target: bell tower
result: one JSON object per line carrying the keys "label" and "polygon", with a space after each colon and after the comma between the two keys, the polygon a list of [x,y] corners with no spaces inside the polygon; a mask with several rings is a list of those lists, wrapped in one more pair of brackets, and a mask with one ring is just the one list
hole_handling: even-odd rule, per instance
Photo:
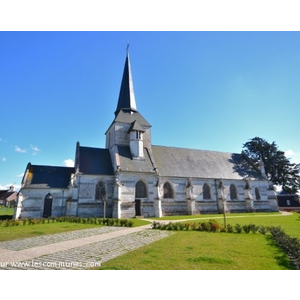
{"label": "bell tower", "polygon": [[112,157],[115,157],[119,146],[125,146],[130,148],[131,158],[134,159],[144,159],[144,148],[151,149],[151,126],[139,112],[138,113],[136,102],[133,83],[129,53],[127,52],[120,89],[118,101],[115,113],[115,117],[112,123],[106,133],[106,148],[110,150]]}

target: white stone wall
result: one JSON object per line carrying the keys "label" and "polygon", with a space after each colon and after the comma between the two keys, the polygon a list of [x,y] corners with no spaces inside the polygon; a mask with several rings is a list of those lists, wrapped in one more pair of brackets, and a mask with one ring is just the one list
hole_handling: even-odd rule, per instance
{"label": "white stone wall", "polygon": [[[177,215],[196,214],[219,213],[223,213],[223,205],[217,192],[218,182],[212,179],[160,177],[156,174],[124,172],[120,172],[115,176],[77,175],[74,182],[74,186],[69,189],[49,189],[27,188],[21,189],[19,199],[14,217],[29,218],[42,218],[45,198],[49,192],[53,197],[51,217],[57,216],[70,215],[82,217],[104,217],[104,207],[106,204],[105,217],[132,218],[136,216],[135,203],[136,198],[135,191],[137,182],[141,180],[146,184],[147,190],[147,198],[141,198],[141,214],[145,217],[155,217],[163,215]],[[245,182],[240,180],[222,180],[224,187],[224,199],[226,199],[226,204],[227,212],[267,211],[278,211],[278,207],[274,190],[270,189],[267,181],[250,181],[250,191],[245,191]],[[100,181],[104,183],[106,191],[106,202],[95,199],[96,184]],[[169,199],[163,199],[163,186],[165,182],[169,182],[173,188],[175,198]],[[230,200],[230,185],[234,183],[237,188],[238,199]],[[210,187],[211,195],[211,199],[204,199],[203,194],[203,187],[206,182]],[[261,200],[257,200],[255,197],[255,187],[259,187]],[[250,199],[246,196],[250,193]]]}
{"label": "white stone wall", "polygon": [[17,204],[17,213],[15,214],[15,218],[42,218],[44,209],[44,203],[46,195],[50,193],[53,198],[52,203],[52,207],[51,216],[54,217],[60,216],[64,216],[66,211],[66,201],[70,195],[70,191],[67,189],[44,189],[32,188],[30,189],[24,188],[20,191],[23,196],[19,197],[19,201]]}
{"label": "white stone wall", "polygon": [[[86,175],[78,175],[76,182],[76,188],[77,196],[73,194],[73,199],[77,201],[78,205],[77,210],[77,216],[82,217],[103,217],[105,214],[105,217],[112,217],[113,204],[114,180],[114,176],[108,176]],[[96,186],[100,180],[104,184],[106,193],[106,201],[95,199]],[[105,213],[103,212],[105,207]]]}
{"label": "white stone wall", "polygon": [[157,180],[156,175],[148,174],[144,173],[136,174],[132,173],[120,172],[119,180],[120,184],[120,192],[121,212],[121,218],[131,218],[136,216],[135,207],[135,193],[136,183],[141,180],[146,184],[148,197],[146,198],[137,198],[141,200],[141,212],[143,216],[148,217],[155,217],[155,205],[157,205],[157,201],[155,201],[157,198],[156,186]]}
{"label": "white stone wall", "polygon": [[[161,177],[162,185],[166,182],[170,182],[174,190],[174,199],[162,199],[162,215],[200,214],[203,213],[221,213],[223,209],[218,202],[218,193],[217,195],[218,182],[213,179],[190,179],[191,187],[188,192],[186,188],[188,179],[186,178],[181,178]],[[222,180],[224,187],[224,193],[226,201],[226,207],[229,212],[245,212],[249,211],[249,207],[253,207],[253,211],[278,211],[278,208],[272,196],[272,190],[271,192],[271,196],[268,196],[268,181],[251,181],[250,184],[251,188],[250,192],[252,196],[252,203],[246,203],[245,190],[245,182],[242,180]],[[204,199],[203,194],[203,186],[206,182],[210,187],[211,195],[211,199]],[[237,199],[231,200],[230,195],[230,185],[235,184],[237,191]],[[255,197],[255,187],[259,187],[261,199],[256,201]],[[187,200],[192,196],[192,204]]]}

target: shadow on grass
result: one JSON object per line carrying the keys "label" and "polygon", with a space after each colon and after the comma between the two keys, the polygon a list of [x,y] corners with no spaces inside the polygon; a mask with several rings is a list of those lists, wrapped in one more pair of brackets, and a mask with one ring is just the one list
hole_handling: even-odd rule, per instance
{"label": "shadow on grass", "polygon": [[6,220],[10,220],[14,217],[11,215],[0,215],[0,221]]}
{"label": "shadow on grass", "polygon": [[292,263],[289,259],[288,257],[278,245],[277,245],[272,236],[266,236],[267,242],[268,240],[268,245],[272,246],[275,250],[275,255],[274,257],[277,261],[278,265],[286,268],[290,270],[296,270],[295,266]]}

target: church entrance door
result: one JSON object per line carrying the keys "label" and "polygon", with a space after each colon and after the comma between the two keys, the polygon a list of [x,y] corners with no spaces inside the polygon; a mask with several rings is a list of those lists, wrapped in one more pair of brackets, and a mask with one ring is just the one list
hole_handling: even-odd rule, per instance
{"label": "church entrance door", "polygon": [[141,200],[139,199],[135,199],[135,212],[136,216],[141,216]]}
{"label": "church entrance door", "polygon": [[44,200],[44,205],[43,218],[46,218],[51,217],[52,209],[52,202],[53,198],[51,194],[47,194]]}

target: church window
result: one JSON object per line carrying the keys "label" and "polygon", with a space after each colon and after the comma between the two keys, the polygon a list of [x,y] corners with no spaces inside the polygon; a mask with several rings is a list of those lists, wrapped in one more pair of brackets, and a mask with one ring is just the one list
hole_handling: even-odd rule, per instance
{"label": "church window", "polygon": [[140,131],[136,131],[136,139],[141,140],[142,138],[142,132]]}
{"label": "church window", "polygon": [[238,196],[237,198],[237,190],[235,185],[233,184],[231,184],[230,187],[230,199],[233,200],[237,200]]}
{"label": "church window", "polygon": [[211,192],[210,187],[206,182],[203,186],[203,199],[211,199]]}
{"label": "church window", "polygon": [[106,191],[105,188],[104,183],[100,181],[100,182],[97,183],[95,193],[95,199],[98,200],[104,200],[106,195]]}
{"label": "church window", "polygon": [[173,188],[172,187],[170,183],[168,182],[166,182],[163,186],[163,198],[174,198]]}
{"label": "church window", "polygon": [[138,181],[136,184],[135,197],[138,198],[147,198],[147,189],[146,184],[142,181]]}
{"label": "church window", "polygon": [[257,186],[255,189],[255,194],[256,200],[260,200],[261,199],[260,192],[259,188]]}

